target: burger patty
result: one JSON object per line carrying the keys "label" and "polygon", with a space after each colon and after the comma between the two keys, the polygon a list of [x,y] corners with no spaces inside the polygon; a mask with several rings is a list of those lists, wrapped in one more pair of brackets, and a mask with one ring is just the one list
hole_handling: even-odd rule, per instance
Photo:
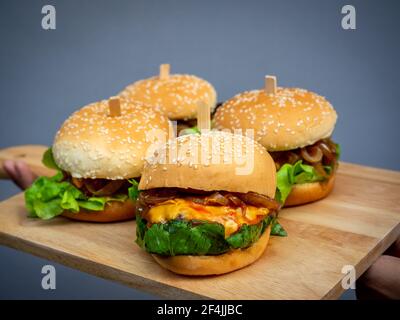
{"label": "burger patty", "polygon": [[323,166],[331,166],[332,168],[336,168],[338,157],[336,144],[329,138],[327,138],[318,141],[311,145],[305,147],[284,151],[280,151],[270,152],[270,154],[274,160],[276,165],[276,169],[279,170],[283,165],[287,163],[292,165],[301,160],[306,164],[314,167],[318,174],[322,176],[328,176]]}
{"label": "burger patty", "polygon": [[97,196],[101,197],[110,196],[117,194],[128,194],[128,190],[131,185],[128,180],[117,180],[99,179],[77,178],[72,177],[69,173],[63,172],[64,176],[64,180],[69,182],[84,193],[87,197]]}

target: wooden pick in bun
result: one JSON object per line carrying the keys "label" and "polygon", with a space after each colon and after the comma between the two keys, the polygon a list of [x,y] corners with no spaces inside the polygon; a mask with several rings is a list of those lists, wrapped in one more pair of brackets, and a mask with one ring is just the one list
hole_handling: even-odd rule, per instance
{"label": "wooden pick in bun", "polygon": [[196,126],[196,119],[197,105],[198,101],[202,101],[210,106],[211,111],[215,108],[217,100],[217,95],[213,86],[205,80],[193,75],[183,74],[169,74],[170,67],[167,63],[160,66],[160,75],[135,82],[124,89],[120,94],[124,98],[135,101],[139,101],[155,107],[170,118],[169,119],[178,121],[178,132],[185,128]]}
{"label": "wooden pick in bun", "polygon": [[135,206],[138,184],[144,164],[144,160],[148,147],[155,141],[147,137],[158,134],[168,134],[169,128],[169,120],[161,113],[141,103],[123,100],[117,97],[111,99],[90,104],[77,111],[66,120],[57,133],[52,148],[44,155],[45,163],[59,170],[58,176],[51,178],[40,177],[26,192],[27,207],[31,215],[44,219],[49,219],[61,214],[71,219],[94,222],[107,222],[127,220],[135,217]]}
{"label": "wooden pick in bun", "polygon": [[287,206],[308,203],[325,197],[332,190],[339,156],[338,146],[330,139],[338,116],[331,104],[323,97],[315,93],[303,89],[276,87],[276,78],[267,76],[264,89],[248,91],[238,94],[224,103],[216,112],[214,118],[214,124],[217,129],[243,130],[254,129],[255,139],[267,149],[275,161],[279,178],[284,179],[283,174],[287,175],[287,182],[292,184],[292,190],[287,196],[284,189],[281,195],[278,182],[278,197]]}
{"label": "wooden pick in bun", "polygon": [[[255,141],[244,136],[218,131],[206,132],[200,134],[185,135],[168,142],[164,147],[157,150],[153,158],[147,158],[139,186],[140,192],[137,204],[137,243],[148,252],[152,254],[157,262],[165,268],[179,274],[200,276],[222,274],[242,268],[256,261],[263,253],[267,245],[270,232],[270,224],[280,206],[274,199],[276,187],[276,172],[273,160],[265,149]],[[248,170],[242,170],[245,163]]]}

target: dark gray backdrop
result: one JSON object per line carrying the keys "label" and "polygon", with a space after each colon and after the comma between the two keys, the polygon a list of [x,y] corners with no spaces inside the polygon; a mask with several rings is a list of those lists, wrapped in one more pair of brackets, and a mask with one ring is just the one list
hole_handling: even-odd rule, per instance
{"label": "dark gray backdrop", "polygon": [[[262,87],[264,74],[276,74],[280,85],[306,88],[326,96],[335,107],[339,115],[334,137],[343,147],[343,160],[375,166],[399,170],[398,131],[400,91],[399,87],[399,53],[400,1],[323,1],[319,0],[265,1],[131,1],[119,0],[63,1],[1,0],[0,6],[0,148],[20,144],[51,144],[53,135],[66,117],[73,111],[87,103],[114,95],[131,82],[157,73],[159,63],[171,63],[173,72],[197,74],[215,85],[221,101],[241,91]],[[0,298],[145,298],[149,296],[108,281],[103,280],[57,265],[57,290],[50,292],[40,289],[41,268],[45,261],[0,246]],[[45,32],[41,27],[41,7],[46,4],[55,5],[57,12],[57,30]],[[355,5],[357,12],[357,30],[346,31],[341,28],[341,7],[346,4]],[[19,191],[11,183],[2,181],[0,185],[0,201]]]}

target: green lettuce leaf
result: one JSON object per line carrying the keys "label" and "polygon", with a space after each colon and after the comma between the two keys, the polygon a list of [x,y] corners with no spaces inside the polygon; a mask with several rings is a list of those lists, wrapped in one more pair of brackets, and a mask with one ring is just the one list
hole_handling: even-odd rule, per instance
{"label": "green lettuce leaf", "polygon": [[227,251],[229,247],[225,241],[224,236],[224,228],[221,224],[196,221],[172,220],[167,223],[160,223],[154,224],[149,228],[145,227],[145,222],[138,214],[137,221],[138,228],[137,235],[137,243],[143,247],[147,251],[151,253],[156,253],[162,255],[172,256],[177,255],[194,255],[219,254]]}
{"label": "green lettuce leaf", "polygon": [[61,208],[67,210],[71,211],[75,213],[79,212],[79,205],[76,198],[74,196],[72,191],[68,190],[66,190],[63,194],[60,205]]}
{"label": "green lettuce leaf", "polygon": [[139,195],[139,191],[138,187],[139,183],[134,179],[127,180],[131,183],[131,188],[128,188],[128,192],[129,198],[133,200],[137,200],[137,199]]}
{"label": "green lettuce leaf", "polygon": [[[325,178],[319,175],[316,171],[313,166],[307,165],[302,163],[302,160],[298,160],[294,165],[289,164],[285,164],[278,170],[277,175],[277,185],[276,200],[283,204],[288,196],[294,184],[299,184],[320,181],[324,180]],[[329,175],[334,171],[334,167],[327,165],[323,167],[326,173]],[[341,155],[341,148],[339,144],[335,144],[336,148],[336,159],[338,160]]]}
{"label": "green lettuce leaf", "polygon": [[103,210],[107,202],[112,202],[110,201],[119,202],[123,202],[127,200],[128,199],[128,195],[122,194],[116,194],[118,195],[114,195],[111,197],[90,197],[86,200],[78,200],[79,207],[85,209],[93,211],[99,211]]}
{"label": "green lettuce leaf", "polygon": [[52,148],[48,148],[43,155],[42,160],[43,165],[51,169],[60,170],[61,170],[56,163],[53,156]]}
{"label": "green lettuce leaf", "polygon": [[284,203],[291,190],[293,183],[294,185],[294,180],[292,166],[289,164],[285,164],[278,170],[277,175],[277,186],[276,195],[275,197],[278,202],[283,203]]}
{"label": "green lettuce leaf", "polygon": [[[293,165],[286,163],[278,170],[277,175],[277,185],[276,200],[280,202],[280,203],[284,203],[286,199],[290,193],[293,185],[298,184],[320,181],[324,180],[325,178],[319,175],[316,171],[313,166],[307,165],[302,163],[302,160],[299,160]],[[328,171],[331,172],[332,168]]]}
{"label": "green lettuce leaf", "polygon": [[90,197],[89,199],[85,200],[77,200],[77,203],[79,207],[87,210],[95,211],[99,211],[103,210],[107,201],[106,198],[102,197],[103,198],[97,197]]}
{"label": "green lettuce leaf", "polygon": [[30,217],[35,217],[47,220],[55,217],[61,214],[65,209],[75,213],[79,212],[81,208],[93,211],[99,211],[103,210],[107,202],[114,201],[124,201],[129,197],[123,194],[110,197],[88,197],[73,185],[67,181],[63,181],[63,175],[60,171],[54,176],[49,178],[47,177],[40,177],[34,182],[30,188],[26,189],[25,194],[25,203]]}
{"label": "green lettuce leaf", "polygon": [[286,231],[278,221],[277,218],[274,218],[271,222],[271,235],[285,237],[288,235]]}
{"label": "green lettuce leaf", "polygon": [[250,246],[254,241],[254,239],[258,239],[261,235],[263,230],[263,223],[258,223],[260,224],[252,225],[243,225],[240,230],[241,231],[237,232],[226,239],[226,240],[230,245],[231,247],[236,249]]}
{"label": "green lettuce leaf", "polygon": [[341,155],[341,148],[340,144],[335,143],[337,144],[335,144],[336,148],[336,153],[337,159],[340,159]]}
{"label": "green lettuce leaf", "polygon": [[324,168],[324,169],[328,176],[329,175],[333,172],[333,167],[329,165],[326,165],[322,167]]}
{"label": "green lettuce leaf", "polygon": [[181,136],[183,135],[196,134],[200,134],[200,131],[197,126],[195,126],[193,127],[184,129],[179,132],[180,137]]}
{"label": "green lettuce leaf", "polygon": [[156,253],[162,255],[170,255],[171,250],[170,237],[168,232],[162,224],[155,224],[150,228],[149,228],[145,234],[143,241],[145,247],[148,252]]}
{"label": "green lettuce leaf", "polygon": [[225,232],[223,224],[194,220],[189,221],[176,219],[163,223],[152,224],[148,229],[146,221],[138,214],[136,218],[137,228],[137,244],[147,251],[152,253],[169,256],[182,255],[216,255],[221,254],[233,249],[244,248],[248,247],[257,241],[268,225],[271,221],[271,217],[266,217],[263,221],[256,225],[243,225],[236,233],[225,239]]}
{"label": "green lettuce leaf", "polygon": [[38,217],[45,220],[50,219],[62,213],[64,211],[63,210],[60,205],[61,200],[59,199],[55,199],[51,200],[46,202],[47,203],[37,200],[35,200],[32,204],[34,212],[33,211],[31,216],[29,217]]}

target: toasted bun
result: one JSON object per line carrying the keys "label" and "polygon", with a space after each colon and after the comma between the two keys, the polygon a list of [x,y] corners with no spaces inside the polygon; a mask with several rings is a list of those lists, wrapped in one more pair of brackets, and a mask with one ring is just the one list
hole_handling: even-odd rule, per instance
{"label": "toasted bun", "polygon": [[101,211],[92,211],[81,209],[80,212],[76,213],[65,211],[62,215],[66,217],[74,220],[92,222],[112,222],[130,220],[135,218],[135,203],[129,199],[123,202],[110,202],[106,204],[105,210]]}
{"label": "toasted bun", "polygon": [[[219,190],[246,193],[252,191],[274,198],[276,186],[276,169],[273,159],[263,147],[250,138],[225,132],[213,131],[207,133],[186,135],[170,141],[164,146],[156,151],[153,157],[147,158],[139,186],[141,190],[165,187],[189,188],[208,191]],[[227,157],[224,163],[224,156]]]}
{"label": "toasted bun", "polygon": [[160,110],[172,120],[187,120],[196,118],[197,114],[197,103],[200,101],[210,105],[211,111],[215,108],[217,100],[216,92],[213,86],[207,81],[192,75],[186,75],[174,74],[165,79],[161,79],[157,76],[135,82],[120,93],[122,97],[135,101],[139,101],[155,107]]}
{"label": "toasted bun", "polygon": [[158,132],[167,134],[169,127],[169,120],[162,114],[138,102],[129,102],[121,100],[121,115],[113,117],[109,115],[108,101],[96,102],[84,107],[73,114],[66,120],[57,134],[53,146],[53,152],[56,163],[62,169],[70,173],[74,178],[102,178],[112,180],[140,177],[143,166],[145,153],[152,141],[146,137],[151,136],[150,132]]}
{"label": "toasted bun", "polygon": [[217,129],[255,129],[255,139],[263,145],[269,151],[280,151],[293,149],[310,145],[321,139],[329,137],[332,133],[337,119],[337,114],[329,102],[323,97],[312,92],[296,88],[277,88],[277,94],[268,94],[263,90],[258,90],[243,92],[233,97],[218,108],[214,117],[214,124]]}
{"label": "toasted bun", "polygon": [[327,181],[322,182],[318,182],[299,184],[295,184],[292,189],[284,204],[285,207],[306,204],[314,201],[319,200],[327,196],[333,189],[335,180],[336,174],[337,173],[333,172]]}
{"label": "toasted bun", "polygon": [[248,248],[244,249],[237,249],[221,255],[211,256],[178,256],[168,257],[156,255],[153,255],[154,259],[163,267],[173,272],[185,275],[196,276],[219,275],[237,270],[249,265],[259,259],[266,249],[270,235],[270,226],[268,226],[257,242]]}

